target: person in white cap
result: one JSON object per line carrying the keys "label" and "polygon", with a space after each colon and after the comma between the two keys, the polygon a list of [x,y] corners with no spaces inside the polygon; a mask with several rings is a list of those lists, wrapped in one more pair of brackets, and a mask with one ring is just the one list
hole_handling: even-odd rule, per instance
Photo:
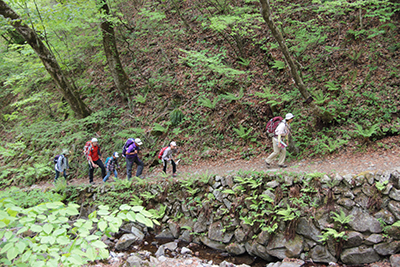
{"label": "person in white cap", "polygon": [[114,152],[112,156],[112,157],[107,158],[105,163],[106,165],[106,167],[107,175],[104,177],[103,182],[106,182],[110,176],[110,175],[113,171],[115,178],[118,178],[118,173],[116,169],[119,168],[118,159],[119,157],[118,152]]}
{"label": "person in white cap", "polygon": [[98,142],[97,138],[92,138],[91,143],[91,145],[88,151],[89,169],[89,182],[94,185],[93,176],[94,169],[100,167],[102,175],[103,180],[106,175],[106,170],[101,158],[101,151],[99,145],[98,147]]}
{"label": "person in white cap", "polygon": [[[291,132],[290,124],[293,120],[294,116],[292,113],[287,113],[284,120],[278,125],[276,129],[272,138],[273,148],[273,153],[269,155],[269,156],[266,160],[265,159],[267,168],[270,168],[272,160],[279,155],[280,157],[279,156],[278,166],[282,168],[286,168],[288,166],[284,164],[284,163],[286,156],[286,147],[288,146],[289,142],[289,135]],[[286,141],[286,143],[283,142],[282,137],[285,137]]]}
{"label": "person in white cap", "polygon": [[163,172],[166,173],[167,164],[169,161],[172,165],[173,171],[173,177],[176,177],[176,164],[173,159],[173,154],[176,153],[176,149],[177,147],[176,142],[172,141],[169,146],[164,151],[162,156],[163,166]]}
{"label": "person in white cap", "polygon": [[140,146],[143,144],[141,140],[137,137],[132,144],[127,148],[126,153],[126,158],[127,174],[128,180],[130,180],[132,176],[132,171],[133,163],[136,163],[138,167],[137,166],[136,177],[140,177],[142,173],[144,165],[144,163],[139,159],[138,154],[140,150]]}

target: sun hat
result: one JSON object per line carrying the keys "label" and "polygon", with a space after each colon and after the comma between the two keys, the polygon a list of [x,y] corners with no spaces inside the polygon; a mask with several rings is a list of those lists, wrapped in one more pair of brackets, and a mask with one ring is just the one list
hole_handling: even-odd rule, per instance
{"label": "sun hat", "polygon": [[285,120],[289,120],[295,117],[294,116],[292,113],[287,113],[285,117]]}
{"label": "sun hat", "polygon": [[175,144],[177,143],[173,141],[170,143],[170,146],[175,146],[173,147],[178,146]]}
{"label": "sun hat", "polygon": [[138,138],[136,138],[135,141],[135,143],[139,144],[137,145],[142,145],[143,144],[141,140]]}
{"label": "sun hat", "polygon": [[69,155],[69,151],[67,149],[63,149],[62,152],[63,155]]}
{"label": "sun hat", "polygon": [[113,155],[114,157],[118,158],[119,157],[118,152],[114,152]]}
{"label": "sun hat", "polygon": [[92,138],[91,142],[98,142],[98,139],[96,138]]}

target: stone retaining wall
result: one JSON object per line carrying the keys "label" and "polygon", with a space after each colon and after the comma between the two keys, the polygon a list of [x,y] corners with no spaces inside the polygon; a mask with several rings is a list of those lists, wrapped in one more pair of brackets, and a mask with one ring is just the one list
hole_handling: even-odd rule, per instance
{"label": "stone retaining wall", "polygon": [[[159,208],[161,204],[167,206],[162,221],[162,229],[156,232],[157,237],[177,238],[190,242],[200,242],[212,248],[239,255],[247,252],[271,262],[281,260],[287,257],[294,258],[311,259],[315,262],[341,262],[347,264],[359,264],[375,262],[400,252],[400,228],[392,225],[400,220],[400,173],[396,171],[391,173],[380,172],[376,173],[367,172],[356,175],[335,175],[331,177],[319,174],[246,173],[235,176],[217,176],[208,178],[201,177],[183,182],[176,181],[172,183],[166,182],[148,187],[149,192],[157,197],[148,202],[149,207]],[[321,237],[325,232],[326,242],[322,242]]]}

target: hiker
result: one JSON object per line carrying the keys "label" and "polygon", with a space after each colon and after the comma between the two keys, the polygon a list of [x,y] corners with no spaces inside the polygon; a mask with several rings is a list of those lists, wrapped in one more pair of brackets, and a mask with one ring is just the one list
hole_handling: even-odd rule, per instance
{"label": "hiker", "polygon": [[91,144],[88,149],[89,176],[89,180],[90,184],[95,184],[93,180],[93,175],[94,169],[100,167],[101,169],[102,174],[102,178],[103,180],[106,175],[106,171],[103,163],[101,157],[101,152],[100,147],[99,147],[97,138],[93,138],[91,141]]}
{"label": "hiker", "polygon": [[104,177],[103,182],[106,182],[108,179],[111,173],[112,172],[113,172],[116,179],[118,175],[116,168],[119,168],[118,160],[119,154],[118,156],[118,152],[114,152],[112,156],[112,157],[107,158],[105,163],[106,165],[106,167],[107,175]]}
{"label": "hiker", "polygon": [[[286,156],[286,147],[288,146],[289,142],[289,135],[291,132],[290,123],[293,121],[294,115],[291,113],[286,114],[284,121],[283,119],[276,128],[274,132],[274,134],[272,138],[273,148],[273,153],[269,155],[269,157],[265,160],[267,168],[270,168],[272,160],[279,155],[280,156],[279,158],[278,165],[280,168],[284,168],[288,167],[284,163]],[[286,137],[286,144],[283,142],[282,137]]]}
{"label": "hiker", "polygon": [[126,150],[126,160],[127,172],[128,180],[130,180],[132,176],[132,171],[133,163],[136,163],[138,167],[137,168],[136,177],[140,177],[140,174],[141,176],[143,170],[144,164],[139,158],[138,154],[140,150],[140,146],[143,144],[141,140],[139,138],[135,138],[137,139],[134,139],[133,143],[129,145]]}
{"label": "hiker", "polygon": [[172,141],[169,146],[165,149],[162,156],[163,166],[163,172],[166,173],[167,164],[169,161],[172,165],[173,171],[172,177],[176,177],[176,164],[173,159],[173,154],[176,153],[176,148],[177,146],[175,142],[173,141]]}
{"label": "hiker", "polygon": [[66,173],[66,169],[69,169],[68,159],[67,156],[69,155],[69,151],[67,149],[63,149],[62,153],[54,158],[55,168],[55,177],[54,182],[56,182],[61,172],[63,172],[64,179],[66,180],[67,176]]}

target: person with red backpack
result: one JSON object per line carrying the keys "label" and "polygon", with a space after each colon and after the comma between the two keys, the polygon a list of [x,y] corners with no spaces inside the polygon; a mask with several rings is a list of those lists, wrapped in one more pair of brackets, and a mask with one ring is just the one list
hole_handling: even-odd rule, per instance
{"label": "person with red backpack", "polygon": [[132,176],[132,171],[133,163],[136,163],[138,167],[137,168],[136,177],[140,177],[142,173],[144,167],[144,163],[140,160],[138,154],[140,150],[140,146],[144,143],[138,138],[136,138],[126,149],[126,158],[127,174],[128,180],[130,180]]}
{"label": "person with red backpack", "polygon": [[87,151],[87,156],[89,164],[89,180],[90,184],[95,184],[93,180],[93,175],[94,169],[100,167],[102,174],[102,178],[103,180],[106,175],[106,170],[101,158],[101,152],[100,147],[99,147],[97,138],[93,138],[90,145],[88,146]]}
{"label": "person with red backpack", "polygon": [[[291,132],[290,124],[293,120],[294,116],[292,113],[288,113],[287,115],[286,113],[285,119],[280,122],[276,127],[275,125],[276,129],[273,132],[274,134],[272,138],[273,148],[274,151],[268,157],[265,161],[266,163],[267,168],[270,168],[272,160],[279,155],[280,157],[279,156],[278,166],[282,168],[286,168],[288,166],[284,164],[284,163],[286,156],[286,147],[288,146],[289,140],[289,135]],[[283,142],[282,137],[285,137],[286,141],[286,143]]]}
{"label": "person with red backpack", "polygon": [[162,154],[161,158],[163,162],[163,172],[166,173],[167,163],[171,163],[173,169],[173,173],[172,176],[175,177],[176,177],[176,164],[173,159],[173,154],[176,153],[176,149],[177,147],[176,142],[172,141],[169,146],[162,150]]}

